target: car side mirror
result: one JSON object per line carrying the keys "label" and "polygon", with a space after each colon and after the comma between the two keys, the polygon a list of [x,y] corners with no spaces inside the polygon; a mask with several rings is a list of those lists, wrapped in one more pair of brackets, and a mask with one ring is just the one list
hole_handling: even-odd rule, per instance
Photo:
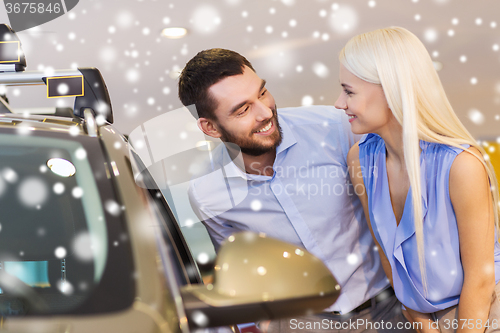
{"label": "car side mirror", "polygon": [[282,241],[251,232],[242,232],[231,236],[222,244],[216,260],[213,285],[192,285],[181,288],[181,292],[190,328],[196,328],[222,326],[319,312],[333,304],[339,296],[341,288],[327,267],[317,258],[304,249]]}

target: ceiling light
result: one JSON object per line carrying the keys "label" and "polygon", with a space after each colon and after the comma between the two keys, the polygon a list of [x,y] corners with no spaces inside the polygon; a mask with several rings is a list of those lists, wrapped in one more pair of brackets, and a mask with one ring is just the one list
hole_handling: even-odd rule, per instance
{"label": "ceiling light", "polygon": [[62,177],[68,177],[72,176],[76,173],[76,169],[75,167],[71,162],[61,158],[52,158],[47,161],[47,165],[51,171],[58,175]]}
{"label": "ceiling light", "polygon": [[187,33],[187,29],[178,27],[172,27],[170,28],[166,28],[162,30],[162,35],[165,37],[172,39],[176,39],[184,37]]}
{"label": "ceiling light", "polygon": [[443,67],[443,64],[441,62],[437,61],[433,61],[434,69],[435,67],[436,71],[440,71]]}

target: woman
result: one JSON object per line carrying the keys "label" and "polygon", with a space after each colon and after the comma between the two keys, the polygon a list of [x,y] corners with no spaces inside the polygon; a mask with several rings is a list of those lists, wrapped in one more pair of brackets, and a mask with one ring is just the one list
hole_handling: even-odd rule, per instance
{"label": "woman", "polygon": [[340,80],[343,91],[334,105],[347,113],[353,133],[366,134],[349,152],[348,159],[352,182],[361,201],[387,275],[399,299],[406,309],[405,316],[415,322],[422,323],[419,330],[426,332],[494,331],[500,328],[500,303],[494,289],[500,294],[500,248],[494,229],[498,226],[498,194],[496,177],[490,163],[483,158],[484,151],[461,123],[451,107],[426,49],[417,37],[403,28],[393,27],[359,35],[350,40],[340,54]]}

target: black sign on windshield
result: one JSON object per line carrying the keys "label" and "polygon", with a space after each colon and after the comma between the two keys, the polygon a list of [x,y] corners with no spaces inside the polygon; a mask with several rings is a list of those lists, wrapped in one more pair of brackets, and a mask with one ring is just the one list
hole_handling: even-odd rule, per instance
{"label": "black sign on windshield", "polygon": [[49,77],[47,77],[47,98],[67,97],[84,96],[84,90],[83,75],[76,76]]}
{"label": "black sign on windshield", "polygon": [[18,41],[2,41],[4,42],[0,42],[0,63],[19,62],[20,60],[20,42]]}

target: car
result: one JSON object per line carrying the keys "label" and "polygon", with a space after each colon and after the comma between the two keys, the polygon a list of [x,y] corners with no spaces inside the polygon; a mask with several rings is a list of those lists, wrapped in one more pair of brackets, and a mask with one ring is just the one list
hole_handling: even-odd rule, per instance
{"label": "car", "polygon": [[241,233],[230,236],[217,254],[214,283],[204,285],[197,267],[170,207],[157,184],[127,138],[114,127],[112,107],[104,80],[97,68],[83,68],[53,72],[25,71],[26,61],[17,35],[6,25],[0,25],[0,86],[21,88],[38,85],[46,89],[47,98],[74,98],[74,106],[70,108],[54,108],[52,114],[17,113],[8,102],[8,90],[0,98],[0,329],[9,332],[186,332],[214,327],[218,330],[237,330],[234,324],[291,316],[319,311],[334,303],[340,293],[340,286],[323,263],[304,249],[256,233]]}

